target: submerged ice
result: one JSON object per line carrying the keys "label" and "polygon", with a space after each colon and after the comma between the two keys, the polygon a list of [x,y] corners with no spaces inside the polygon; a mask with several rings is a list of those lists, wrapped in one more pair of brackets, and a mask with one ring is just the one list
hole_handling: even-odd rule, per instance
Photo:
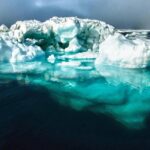
{"label": "submerged ice", "polygon": [[110,116],[126,126],[132,128],[139,128],[143,127],[148,115],[150,114],[150,96],[149,92],[150,88],[150,72],[148,68],[150,63],[150,40],[147,38],[148,32],[142,31],[138,33],[136,31],[132,32],[122,31],[116,29],[112,26],[101,21],[75,18],[73,17],[63,18],[54,17],[44,22],[40,22],[35,20],[17,22],[8,29],[5,25],[0,25],[0,80],[16,80],[19,82],[26,84],[34,84],[48,88],[59,103],[73,108],[80,111],[85,110],[91,111],[97,113],[103,113]]}

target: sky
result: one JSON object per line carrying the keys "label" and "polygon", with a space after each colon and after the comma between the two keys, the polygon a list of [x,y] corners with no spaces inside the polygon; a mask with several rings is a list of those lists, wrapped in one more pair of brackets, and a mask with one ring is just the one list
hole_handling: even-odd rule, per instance
{"label": "sky", "polygon": [[57,16],[63,17],[67,16],[76,16],[80,18],[84,18],[97,19],[104,21],[116,27],[121,29],[125,28],[136,29],[150,29],[150,0],[0,0],[0,24],[5,24],[9,26],[14,23],[18,20],[23,20],[36,19],[42,21],[49,19],[50,17]]}

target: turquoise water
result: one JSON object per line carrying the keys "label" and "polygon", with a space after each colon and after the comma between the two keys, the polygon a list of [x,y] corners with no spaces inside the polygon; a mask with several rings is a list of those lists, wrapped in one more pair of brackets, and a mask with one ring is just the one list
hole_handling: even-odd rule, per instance
{"label": "turquoise water", "polygon": [[100,113],[105,114],[112,117],[112,118],[128,128],[139,129],[143,128],[145,126],[145,122],[150,112],[150,107],[149,103],[150,95],[149,88],[150,90],[150,72],[148,69],[138,70],[121,69],[112,67],[103,67],[95,69],[94,67],[88,68],[81,66],[78,67],[62,66],[55,64],[36,62],[31,63],[30,62],[22,64],[15,64],[14,66],[7,64],[1,65],[1,73],[0,75],[2,83],[14,81],[18,81],[18,84],[31,86],[29,85],[39,86],[44,88],[48,90],[55,98],[57,103],[61,105],[67,106],[78,111],[88,110],[94,112],[98,114]]}
{"label": "turquoise water", "polygon": [[83,62],[80,66],[65,65],[65,66],[60,64],[60,62],[53,64],[46,62],[33,62],[14,64],[0,64],[0,88],[1,92],[0,97],[0,115],[1,119],[0,124],[0,135],[2,148],[7,149],[34,149],[32,148],[40,149],[44,145],[45,149],[55,147],[55,148],[74,149],[72,148],[83,149],[116,148],[121,149],[123,144],[125,149],[129,147],[135,148],[144,145],[150,146],[146,143],[150,140],[149,129],[150,99],[150,73],[149,69],[136,70],[113,68],[115,67],[108,67],[94,68],[93,61]]}

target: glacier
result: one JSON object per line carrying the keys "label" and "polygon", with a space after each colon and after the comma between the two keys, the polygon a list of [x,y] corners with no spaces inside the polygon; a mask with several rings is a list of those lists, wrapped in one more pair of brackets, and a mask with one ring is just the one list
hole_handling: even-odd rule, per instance
{"label": "glacier", "polygon": [[150,112],[150,96],[149,92],[150,88],[150,72],[149,68],[150,60],[150,48],[149,31],[123,30],[119,30],[108,24],[102,21],[85,19],[80,19],[76,17],[68,17],[64,18],[54,17],[46,21],[42,22],[36,20],[18,21],[9,28],[4,25],[0,25],[0,82],[14,80],[21,84],[37,85],[45,88],[49,90],[59,104],[72,108],[78,111],[87,110],[96,113],[100,113],[111,117],[125,126],[134,129],[140,129],[144,127]]}

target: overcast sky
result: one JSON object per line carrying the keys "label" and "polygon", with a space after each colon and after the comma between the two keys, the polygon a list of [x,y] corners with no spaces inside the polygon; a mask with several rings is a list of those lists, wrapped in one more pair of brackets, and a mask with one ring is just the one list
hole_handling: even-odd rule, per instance
{"label": "overcast sky", "polygon": [[150,0],[0,0],[0,24],[4,24],[8,25],[12,24],[18,20],[37,19],[43,21],[53,16],[77,16],[81,18],[90,18],[102,20],[118,28],[139,28],[150,29]]}

